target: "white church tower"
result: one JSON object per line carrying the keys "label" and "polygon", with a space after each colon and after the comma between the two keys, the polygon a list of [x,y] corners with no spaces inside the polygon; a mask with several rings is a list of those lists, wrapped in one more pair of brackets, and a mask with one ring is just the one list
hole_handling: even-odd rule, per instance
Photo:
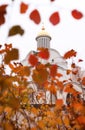
{"label": "white church tower", "polygon": [[41,30],[38,34],[36,38],[37,42],[37,49],[40,48],[46,48],[50,49],[50,43],[51,37],[47,31],[46,33],[45,27],[44,29],[44,25]]}

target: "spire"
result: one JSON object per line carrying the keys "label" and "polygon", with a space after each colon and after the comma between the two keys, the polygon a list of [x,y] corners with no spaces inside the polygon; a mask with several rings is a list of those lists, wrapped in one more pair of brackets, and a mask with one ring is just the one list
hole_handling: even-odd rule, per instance
{"label": "spire", "polygon": [[44,23],[43,25],[40,32],[38,34],[36,38],[37,42],[37,48],[50,48],[50,43],[51,37],[49,33],[45,30]]}

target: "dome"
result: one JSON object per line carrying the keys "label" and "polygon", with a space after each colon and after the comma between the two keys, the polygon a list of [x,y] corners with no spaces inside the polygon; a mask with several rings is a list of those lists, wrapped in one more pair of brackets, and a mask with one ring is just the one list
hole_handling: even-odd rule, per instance
{"label": "dome", "polygon": [[36,38],[36,40],[40,37],[46,36],[44,37],[49,37],[51,41],[51,37],[50,34],[46,31],[44,27],[43,26],[40,32],[39,32]]}

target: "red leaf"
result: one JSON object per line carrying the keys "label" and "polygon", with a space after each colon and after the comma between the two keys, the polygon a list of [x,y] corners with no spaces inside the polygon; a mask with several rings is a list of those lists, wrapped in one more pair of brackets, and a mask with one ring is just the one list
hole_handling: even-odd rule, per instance
{"label": "red leaf", "polygon": [[29,17],[31,17],[29,18],[35,22],[33,23],[39,24],[41,20],[40,15],[37,9],[36,9],[32,11]]}
{"label": "red leaf", "polygon": [[26,13],[27,9],[28,9],[28,5],[22,2],[20,6],[20,13]]}
{"label": "red leaf", "polygon": [[79,11],[75,9],[76,10],[74,10],[71,12],[72,16],[76,19],[81,19],[83,16],[83,14]]}
{"label": "red leaf", "polygon": [[60,17],[58,12],[54,12],[50,17],[49,19],[52,24],[55,25],[59,23],[60,21]]}
{"label": "red leaf", "polygon": [[1,5],[0,8],[0,25],[4,24],[5,23],[5,19],[4,16],[6,13],[6,9],[7,5]]}
{"label": "red leaf", "polygon": [[79,59],[78,62],[83,62],[83,60],[81,59]]}
{"label": "red leaf", "polygon": [[63,100],[61,99],[57,99],[56,102],[56,106],[60,108],[63,106]]}
{"label": "red leaf", "polygon": [[49,53],[48,49],[44,48],[46,49],[42,49],[38,54],[39,57],[45,59],[46,61],[49,57]]}
{"label": "red leaf", "polygon": [[34,66],[38,63],[38,60],[36,56],[32,54],[30,55],[28,60],[31,65]]}
{"label": "red leaf", "polygon": [[67,59],[73,57],[73,56],[76,57],[76,53],[78,53],[76,51],[72,49],[72,50],[69,51],[64,54],[64,58]]}
{"label": "red leaf", "polygon": [[52,2],[56,0],[50,0]]}
{"label": "red leaf", "polygon": [[51,66],[50,69],[50,75],[53,77],[55,77],[57,72],[57,65],[55,64]]}

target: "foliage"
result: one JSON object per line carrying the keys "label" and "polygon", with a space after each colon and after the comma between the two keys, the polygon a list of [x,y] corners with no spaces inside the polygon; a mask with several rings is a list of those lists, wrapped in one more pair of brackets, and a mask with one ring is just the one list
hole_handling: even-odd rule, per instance
{"label": "foliage", "polygon": [[[78,70],[75,74],[72,70],[76,68],[76,64],[72,63],[71,68],[71,69],[66,70],[66,74],[68,75],[72,75],[76,76],[75,83],[76,85],[82,89],[82,92],[77,91],[71,78],[66,79],[66,81],[60,78],[64,76],[58,70],[58,66],[54,64],[49,63],[43,64],[37,60],[40,58],[46,60],[49,55],[49,50],[45,51],[45,57],[43,57],[43,53],[42,50],[41,50],[30,56],[28,60],[29,60],[30,64],[27,66],[23,66],[22,63],[16,62],[14,61],[19,58],[18,57],[18,49],[12,47],[12,44],[5,44],[4,47],[0,46],[0,54],[2,58],[1,57],[0,68],[0,129],[7,130],[84,130],[85,128],[85,93],[83,93],[83,91],[85,84],[85,76],[83,77],[79,77],[79,72]],[[46,92],[50,93],[49,103],[48,104],[46,98],[42,99],[45,101],[41,104],[41,100]],[[57,92],[58,92],[63,95],[63,94],[67,94],[66,99],[66,100],[57,96]],[[34,86],[35,85],[37,86],[37,90],[40,91],[37,95],[37,91],[33,89],[30,85]],[[66,56],[63,57],[67,59],[67,57],[71,58],[71,56],[75,56],[73,54],[69,55],[69,53],[66,53]],[[37,101],[38,102],[34,102],[35,100],[34,96],[36,95],[36,99]],[[11,70],[8,74],[7,72],[8,68]],[[34,62],[32,62],[33,60],[34,58]],[[54,99],[51,97],[55,97]],[[52,101],[54,100],[55,102]]]}

